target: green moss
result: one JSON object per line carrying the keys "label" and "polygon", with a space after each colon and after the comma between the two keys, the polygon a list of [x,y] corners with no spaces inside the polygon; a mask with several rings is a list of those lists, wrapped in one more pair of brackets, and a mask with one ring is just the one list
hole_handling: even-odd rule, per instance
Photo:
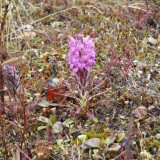
{"label": "green moss", "polygon": [[106,133],[105,132],[101,133],[97,133],[87,132],[82,133],[87,136],[87,139],[93,138],[97,138],[104,139],[108,137],[109,135]]}
{"label": "green moss", "polygon": [[[104,140],[105,139],[109,136],[109,133],[104,132],[100,133],[85,132],[83,132],[82,135],[86,135],[86,140],[87,140],[91,138],[98,138],[102,140],[102,143]],[[74,144],[79,145],[83,143],[83,141],[77,137],[76,138],[71,140],[71,144],[74,145]],[[103,146],[103,142],[102,144]]]}
{"label": "green moss", "polygon": [[83,143],[83,141],[77,137],[76,139],[71,141],[71,144],[73,145],[76,144],[74,145],[79,145]]}
{"label": "green moss", "polygon": [[155,147],[160,147],[160,142],[156,139],[154,139],[150,144],[150,148]]}

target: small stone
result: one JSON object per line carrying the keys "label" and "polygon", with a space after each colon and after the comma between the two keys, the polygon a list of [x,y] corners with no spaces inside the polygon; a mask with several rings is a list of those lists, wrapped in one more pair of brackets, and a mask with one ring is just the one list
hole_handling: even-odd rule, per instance
{"label": "small stone", "polygon": [[125,104],[128,105],[129,103],[129,101],[125,101]]}
{"label": "small stone", "polygon": [[156,133],[156,138],[159,139],[160,139],[160,133],[158,133],[157,135]]}
{"label": "small stone", "polygon": [[157,40],[152,37],[149,37],[148,40],[149,43],[153,45],[156,45],[158,43]]}
{"label": "small stone", "polygon": [[152,147],[150,150],[151,155],[152,154],[156,154],[158,150],[158,148],[156,147]]}
{"label": "small stone", "polygon": [[47,84],[51,87],[55,87],[59,82],[59,79],[57,78],[53,78],[51,82],[50,80]]}
{"label": "small stone", "polygon": [[122,115],[120,115],[120,119],[126,119],[126,117]]}
{"label": "small stone", "polygon": [[24,29],[25,32],[29,32],[34,28],[30,25],[26,25],[25,24]]}
{"label": "small stone", "polygon": [[138,70],[137,75],[140,79],[143,72],[140,70]]}

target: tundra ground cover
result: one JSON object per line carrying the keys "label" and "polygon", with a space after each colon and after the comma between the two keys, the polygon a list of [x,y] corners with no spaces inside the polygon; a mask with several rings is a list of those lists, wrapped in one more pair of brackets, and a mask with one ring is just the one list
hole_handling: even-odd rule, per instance
{"label": "tundra ground cover", "polygon": [[15,160],[22,159],[87,159],[160,159],[160,154],[160,60],[160,35],[159,31],[160,27],[160,5],[159,1],[109,1],[92,0],[94,1],[80,0],[72,1],[64,0],[60,1],[56,0],[38,1],[34,0],[26,1],[17,1],[14,0],[1,2],[1,35],[0,33],[1,44],[0,57],[1,61],[0,68],[1,72],[0,85],[1,94],[0,123],[1,128],[0,141],[0,158],[11,159]]}

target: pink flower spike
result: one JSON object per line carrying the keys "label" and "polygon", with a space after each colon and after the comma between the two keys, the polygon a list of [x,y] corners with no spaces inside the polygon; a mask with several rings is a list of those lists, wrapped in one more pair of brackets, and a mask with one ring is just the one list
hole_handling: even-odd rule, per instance
{"label": "pink flower spike", "polygon": [[76,75],[78,71],[85,71],[89,72],[91,68],[95,63],[95,59],[96,53],[95,54],[93,39],[88,35],[87,37],[83,37],[85,36],[80,34],[75,34],[75,38],[69,36],[70,41],[69,46],[69,55],[68,53],[69,59],[68,63],[69,63],[71,70],[72,68]]}

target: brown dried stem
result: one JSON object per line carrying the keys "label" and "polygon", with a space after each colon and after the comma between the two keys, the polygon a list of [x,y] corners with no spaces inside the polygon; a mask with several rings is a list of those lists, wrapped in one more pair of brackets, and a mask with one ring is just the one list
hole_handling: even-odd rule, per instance
{"label": "brown dried stem", "polygon": [[16,145],[17,149],[22,153],[19,155],[24,155],[25,157],[25,159],[32,160],[23,150],[18,147],[18,145]]}
{"label": "brown dried stem", "polygon": [[7,15],[8,12],[9,2],[8,2],[5,7],[5,13],[1,24],[0,35],[0,40],[1,42],[1,38],[4,28]]}
{"label": "brown dried stem", "polygon": [[26,110],[24,104],[24,83],[23,70],[23,63],[22,66],[22,97],[21,104],[23,111],[23,115],[24,125],[22,137],[21,144],[21,150],[22,150],[25,137],[26,127]]}

